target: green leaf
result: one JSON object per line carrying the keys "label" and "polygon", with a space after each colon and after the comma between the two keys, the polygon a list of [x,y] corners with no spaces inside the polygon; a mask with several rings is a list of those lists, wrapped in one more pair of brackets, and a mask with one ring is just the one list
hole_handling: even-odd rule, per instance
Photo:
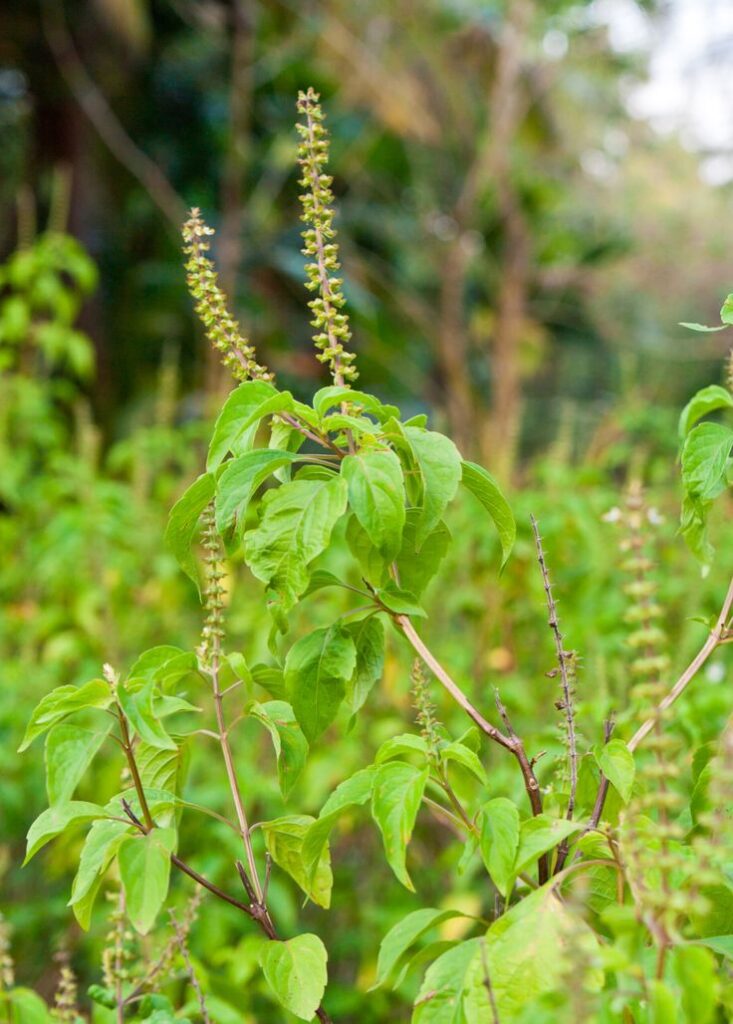
{"label": "green leaf", "polygon": [[563,840],[582,830],[585,825],[581,822],[576,822],[555,818],[541,814],[523,822],[520,829],[520,841],[514,868],[515,877],[528,869],[543,855],[556,847]]}
{"label": "green leaf", "polygon": [[323,418],[321,425],[322,430],[338,437],[346,436],[348,432],[361,443],[373,443],[379,430],[378,425],[366,417],[339,413],[334,413]]}
{"label": "green leaf", "polygon": [[126,835],[130,834],[131,827],[122,821],[100,819],[94,821],[85,839],[79,859],[79,863],[68,905],[72,907],[79,923],[85,930],[89,928],[91,911],[96,893],[103,878]]}
{"label": "green leaf", "polygon": [[372,448],[344,458],[341,465],[341,472],[348,485],[348,494],[350,506],[375,547],[388,562],[394,559],[400,550],[405,519],[405,491],[401,464],[396,454],[389,449]]}
{"label": "green leaf", "polygon": [[458,940],[448,939],[435,939],[406,955],[400,962],[398,972],[390,981],[390,986],[393,991],[398,991],[408,975],[430,964],[449,949],[457,945]]}
{"label": "green leaf", "polygon": [[722,323],[726,325],[733,325],[733,294],[728,294],[720,310],[720,315]]}
{"label": "green leaf", "polygon": [[248,713],[263,724],[270,734],[276,754],[279,783],[283,798],[287,798],[305,766],[308,753],[308,744],[298,724],[291,705],[285,701],[275,700],[262,704],[255,702],[248,709]]}
{"label": "green leaf", "polygon": [[326,480],[295,480],[265,494],[262,502],[264,510],[259,526],[245,534],[244,545],[245,559],[254,575],[280,595],[283,612],[289,611],[307,588],[309,580],[308,565],[328,547],[333,527],[346,509],[347,491],[344,481],[339,477],[331,477]]}
{"label": "green leaf", "polygon": [[217,482],[216,493],[216,524],[218,532],[223,536],[230,535],[243,525],[248,505],[254,493],[275,471],[296,461],[299,456],[295,453],[274,449],[258,449],[246,453],[227,463]]}
{"label": "green leaf", "polygon": [[33,712],[18,752],[25,751],[35,738],[41,735],[68,715],[80,710],[89,709],[103,709],[112,705],[113,699],[109,685],[103,680],[93,680],[80,687],[68,685],[58,687],[43,697]]}
{"label": "green leaf", "polygon": [[375,587],[380,586],[385,580],[387,565],[384,559],[372,543],[368,535],[355,515],[351,515],[347,521],[346,532],[346,541],[353,556],[358,562],[363,576]]}
{"label": "green leaf", "polygon": [[612,739],[607,743],[593,749],[594,756],[600,770],[614,787],[625,804],[627,804],[631,798],[635,775],[635,767],[633,755],[621,739]]}
{"label": "green leaf", "polygon": [[400,584],[407,591],[419,598],[431,580],[436,574],[451,542],[451,535],[445,523],[441,522],[426,536],[418,552],[416,536],[419,511],[415,509],[407,509],[402,546],[396,560]]}
{"label": "green leaf", "polygon": [[389,583],[385,587],[376,589],[376,597],[384,608],[395,614],[427,618],[425,611],[419,604],[415,595],[398,587],[394,583]]}
{"label": "green leaf", "polygon": [[380,764],[395,758],[401,758],[404,754],[418,753],[423,759],[427,757],[427,742],[423,736],[410,733],[391,737],[382,743],[378,749],[375,759],[375,763]]}
{"label": "green leaf", "polygon": [[686,493],[683,498],[679,531],[684,538],[691,552],[705,566],[709,566],[713,558],[714,550],[707,536],[707,520],[712,501],[702,501]]}
{"label": "green leaf", "polygon": [[337,576],[329,571],[320,569],[317,569],[312,572],[308,586],[302,597],[306,597],[320,590],[331,587],[338,587],[345,588],[346,586]]}
{"label": "green leaf", "polygon": [[180,566],[200,590],[198,567],[191,548],[201,514],[214,498],[215,492],[215,478],[210,474],[203,474],[189,487],[175,504],[170,512],[165,532],[165,541],[175,556]]}
{"label": "green leaf", "polygon": [[171,687],[188,675],[197,671],[198,665],[195,654],[170,645],[161,645],[150,649],[142,654],[133,665],[127,677],[129,679],[142,679],[155,681],[164,689]]}
{"label": "green leaf", "polygon": [[465,1024],[482,1021],[491,1022],[491,1016],[473,1017],[467,1018],[464,1012],[464,995],[471,966],[480,954],[480,938],[475,938],[461,942],[444,953],[428,968],[415,1003],[415,1007],[411,1020],[412,1024]]}
{"label": "green leaf", "polygon": [[554,991],[565,994],[572,971],[572,984],[580,992],[598,991],[603,986],[603,974],[595,966],[599,951],[596,937],[580,916],[575,914],[556,896],[551,883],[526,897],[495,921],[486,935],[485,957],[478,951],[466,973],[464,999],[466,1021],[492,1021],[488,1000],[484,962],[487,967],[499,1019],[503,1021],[532,1020],[531,1009],[539,998]]}
{"label": "green leaf", "polygon": [[480,849],[485,866],[497,889],[506,900],[510,895],[516,875],[514,866],[519,845],[520,830],[519,815],[516,807],[510,800],[500,797],[489,801],[482,806]]}
{"label": "green leaf", "polygon": [[287,699],[288,693],[284,678],[283,672],[280,668],[263,664],[255,664],[250,672],[254,683],[266,691],[268,695],[277,700],[283,700]]}
{"label": "green leaf", "polygon": [[461,483],[479,500],[491,517],[498,532],[502,551],[502,567],[505,565],[513,547],[516,535],[516,524],[510,507],[493,476],[480,465],[463,460]]}
{"label": "green leaf", "polygon": [[376,978],[371,990],[378,988],[393,977],[407,958],[406,955],[412,946],[429,931],[445,921],[464,915],[460,911],[429,908],[424,908],[410,913],[390,929],[381,942],[378,956]]}
{"label": "green leaf", "polygon": [[346,685],[353,675],[356,665],[356,648],[353,638],[343,626],[335,625],[316,630],[297,641],[287,654],[285,665],[285,680],[296,717],[307,740],[312,744],[333,721],[346,692]]}
{"label": "green leaf", "polygon": [[345,809],[355,806],[362,806],[368,802],[372,793],[376,771],[376,766],[368,766],[367,768],[361,769],[339,784],[331,794],[322,808],[319,817],[324,818],[336,813],[341,814]]}
{"label": "green leaf", "polygon": [[87,989],[87,994],[92,1001],[109,1009],[114,1009],[117,1004],[116,992],[110,988],[106,988],[102,985],[96,984],[92,984]]}
{"label": "green leaf", "polygon": [[327,909],[330,905],[331,892],[333,881],[328,847],[325,843],[319,851],[318,858],[314,865],[307,863],[304,855],[304,841],[310,827],[315,819],[305,815],[290,815],[262,823],[266,847],[276,864],[289,874],[308,897],[316,904]]}
{"label": "green leaf", "polygon": [[58,803],[47,809],[38,816],[30,827],[27,836],[27,849],[23,865],[27,864],[36,852],[71,826],[89,822],[95,819],[107,816],[105,808],[97,804],[83,801],[67,801],[62,803]]}
{"label": "green leaf", "polygon": [[216,469],[230,451],[237,455],[241,454],[251,448],[259,422],[266,415],[292,408],[292,396],[286,392],[280,392],[270,383],[258,380],[244,382],[232,391],[224,404],[215,424],[207,460],[207,470],[212,471]]}
{"label": "green leaf", "polygon": [[154,684],[152,680],[146,682],[138,689],[130,688],[140,680],[130,680],[126,683],[117,685],[117,696],[121,707],[136,734],[144,741],[154,747],[169,750],[176,750],[176,744],[167,733],[156,715],[153,702],[154,694]]}
{"label": "green leaf", "polygon": [[334,385],[321,388],[313,397],[313,407],[319,418],[324,416],[331,409],[339,407],[345,402],[352,406],[359,406],[382,422],[394,416],[399,416],[399,408],[389,405],[384,405],[374,396],[345,386]]}
{"label": "green leaf", "polygon": [[678,1005],[677,997],[665,983],[656,979],[647,982],[649,995],[648,1003],[649,1007],[649,1015],[646,1019],[649,1024],[679,1024]]}
{"label": "green leaf", "polygon": [[717,1018],[716,1009],[718,1001],[720,986],[716,961],[710,950],[694,945],[676,947],[672,952],[672,970],[682,992],[682,1007],[686,1020],[695,1024],[711,1024]]}
{"label": "green leaf", "polygon": [[733,431],[719,424],[707,422],[693,428],[685,440],[681,456],[683,484],[690,495],[702,500],[715,498],[725,487],[725,473],[729,455],[733,442]]}
{"label": "green leaf", "polygon": [[87,730],[71,724],[63,723],[52,728],[47,735],[45,746],[46,788],[50,804],[68,801],[73,795],[75,790],[111,730],[111,721],[107,728],[95,731]]}
{"label": "green leaf", "polygon": [[266,979],[273,992],[283,1006],[301,1020],[312,1021],[323,997],[327,982],[327,952],[321,940],[315,934],[305,933],[284,942],[272,941],[263,946],[260,961]]}
{"label": "green leaf", "polygon": [[17,986],[4,993],[0,994],[0,1000],[4,994],[10,1005],[7,1017],[9,1024],[54,1024],[57,1019],[50,1011],[42,997],[32,990],[21,986]]}
{"label": "green leaf", "polygon": [[733,961],[733,935],[720,935],[716,936],[711,936],[694,940],[699,944],[711,949],[714,952],[727,958]]}
{"label": "green leaf", "polygon": [[712,333],[719,332],[726,329],[727,325],[725,324],[718,326],[711,327],[697,323],[687,322],[679,322],[679,326],[683,327],[690,330],[701,333]]}
{"label": "green leaf", "polygon": [[479,758],[474,751],[458,741],[443,744],[440,749],[441,759],[445,762],[454,762],[461,765],[465,768],[484,785],[488,785],[488,778]]}
{"label": "green leaf", "polygon": [[440,521],[446,508],[456,495],[462,475],[462,462],[460,454],[454,443],[442,434],[413,427],[406,427],[404,432],[409,441],[422,477],[423,491],[422,504],[415,538],[417,551],[420,551],[424,542]]}
{"label": "green leaf", "polygon": [[121,881],[124,889],[127,914],[135,929],[141,934],[148,934],[168,894],[171,861],[170,856],[176,846],[176,834],[174,828],[156,828],[144,835],[126,836],[120,847],[118,857]]}
{"label": "green leaf", "polygon": [[154,701],[153,706],[156,717],[162,719],[183,712],[192,712],[201,713],[201,708],[194,705],[183,698],[171,695],[160,694],[154,696]]}
{"label": "green leaf", "polygon": [[419,769],[409,764],[398,762],[388,762],[379,767],[375,776],[372,797],[372,815],[382,834],[386,858],[399,881],[412,892],[414,888],[406,868],[406,850],[410,839],[429,774],[429,768]]}
{"label": "green leaf", "polygon": [[714,411],[723,408],[733,408],[733,397],[728,390],[718,385],[710,385],[698,391],[690,400],[684,408],[680,416],[678,430],[680,439],[683,440],[698,420]]}
{"label": "green leaf", "polygon": [[161,790],[177,796],[182,791],[190,760],[188,743],[184,742],[174,749],[162,748],[140,741],[136,747],[136,759],[144,790]]}
{"label": "green leaf", "polygon": [[[295,453],[299,451],[305,440],[304,435],[283,420],[276,418],[271,422],[268,448]],[[291,469],[289,465],[285,465],[274,471],[275,478],[281,482],[288,482],[291,477]],[[294,402],[293,410],[297,413],[301,403]]]}
{"label": "green leaf", "polygon": [[372,688],[382,677],[384,666],[384,655],[385,643],[384,628],[380,620],[373,615],[349,624],[346,628],[354,643],[356,651],[356,663],[354,672],[347,685],[347,697],[352,713],[357,713],[363,706]]}
{"label": "green leaf", "polygon": [[358,771],[352,776],[344,781],[335,789],[322,808],[318,818],[310,824],[303,838],[302,857],[309,877],[311,877],[319,862],[331,832],[338,819],[348,809],[366,804],[371,797],[376,767],[371,766]]}

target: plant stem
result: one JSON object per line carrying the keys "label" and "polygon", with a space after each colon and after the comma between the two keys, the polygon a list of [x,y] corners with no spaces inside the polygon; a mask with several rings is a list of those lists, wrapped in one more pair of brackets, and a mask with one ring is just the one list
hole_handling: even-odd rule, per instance
{"label": "plant stem", "polygon": [[251,879],[257,896],[261,899],[262,895],[251,839],[249,827],[237,777],[223,713],[222,694],[219,688],[218,672],[219,666],[217,651],[212,657],[210,675],[213,690],[215,711],[219,736],[219,742],[222,753],[231,794],[244,847]]}
{"label": "plant stem", "polygon": [[445,792],[451,804],[469,832],[478,835],[478,831],[476,825],[471,821],[449,782],[447,770],[443,770],[440,782],[441,787]]}
{"label": "plant stem", "polygon": [[664,976],[664,971],[667,951],[668,947],[666,943],[663,943],[659,948],[657,958],[656,971],[655,976],[657,980],[662,980]]}
{"label": "plant stem", "polygon": [[[574,716],[573,694],[570,678],[569,660],[573,657],[565,651],[563,637],[560,630],[555,601],[553,595],[541,539],[536,519],[531,514],[530,519],[535,540],[538,561],[541,571],[548,609],[548,622],[553,634],[563,696],[562,707],[565,717],[567,733],[568,756],[570,775],[570,791],[566,815],[567,820],[572,820],[575,808],[578,770],[577,768],[578,758]],[[561,846],[567,856],[567,840]]]}
{"label": "plant stem", "polygon": [[482,962],[482,968],[484,976],[484,982],[492,1013],[493,1024],[500,1024],[500,1021],[497,1004],[491,983],[486,950],[486,940],[482,937],[480,946]]}
{"label": "plant stem", "polygon": [[[532,810],[533,815],[542,814],[542,800],[539,785],[521,740],[515,735],[507,736],[485,719],[469,700],[460,688],[440,664],[421,639],[408,616],[399,614],[392,614],[393,619],[415,651],[453,698],[466,712],[486,736],[511,752],[518,762]],[[540,865],[541,883],[548,879],[541,860]]]}
{"label": "plant stem", "polygon": [[122,744],[126,759],[133,783],[140,805],[145,825],[145,830],[149,831],[155,827],[139,772],[134,753],[127,720],[119,703],[117,707],[118,718],[120,725]]}
{"label": "plant stem", "polygon": [[512,752],[515,746],[510,737],[506,736],[498,729],[487,721],[471,703],[460,688],[440,664],[424,643],[417,633],[409,618],[405,615],[397,614],[392,617],[415,651],[428,666],[438,680],[456,701],[487,736]]}
{"label": "plant stem", "polygon": [[628,743],[628,749],[633,753],[654,727],[663,712],[674,704],[716,648],[728,639],[728,622],[733,604],[733,579],[732,577],[718,618],[706,641],[672,688],[659,704],[652,715],[640,727]]}
{"label": "plant stem", "polygon": [[[424,795],[423,800],[435,813],[443,816],[457,836],[463,837],[466,830],[466,825],[464,820],[457,816],[442,804],[435,800]],[[439,785],[438,780],[430,778],[436,786]]]}
{"label": "plant stem", "polygon": [[125,905],[125,896],[124,889],[120,888],[118,899],[118,916],[115,920],[115,965],[114,969],[116,1012],[117,1024],[123,1024],[125,1012],[125,1002],[123,991],[122,971],[123,965],[123,942],[122,927],[124,923]]}
{"label": "plant stem", "polygon": [[203,541],[205,550],[208,580],[204,599],[207,612],[199,661],[202,672],[208,676],[211,684],[217,728],[217,738],[220,746],[239,831],[245,853],[249,873],[257,903],[262,902],[262,893],[248,823],[228,735],[223,706],[223,693],[220,686],[220,668],[223,630],[222,625],[223,592],[220,583],[222,577],[220,545],[216,532],[213,509],[209,508],[206,513]]}
{"label": "plant stem", "polygon": [[211,1024],[203,992],[189,955],[185,932],[181,926],[174,912],[170,910],[169,915],[176,937],[177,944],[191,984],[196,995],[199,1006],[200,1014],[204,1024]]}
{"label": "plant stem", "polygon": [[[220,542],[216,530],[213,509],[210,505],[205,516],[204,544],[208,574],[208,583],[205,594],[205,605],[207,612],[199,658],[201,670],[209,677],[211,683],[219,742],[247,863],[247,871],[238,860],[236,865],[249,900],[249,905],[240,903],[214,887],[182,862],[177,863],[177,858],[170,858],[183,871],[220,897],[244,910],[260,927],[269,940],[277,942],[278,936],[266,902],[266,893],[261,886],[251,840],[251,831],[245,810],[228,735],[223,706],[224,691],[220,688],[220,665],[224,632],[222,624],[223,594],[220,582],[223,575],[220,564],[221,556]],[[323,1024],[331,1024],[330,1018],[320,1006],[315,1014]]]}

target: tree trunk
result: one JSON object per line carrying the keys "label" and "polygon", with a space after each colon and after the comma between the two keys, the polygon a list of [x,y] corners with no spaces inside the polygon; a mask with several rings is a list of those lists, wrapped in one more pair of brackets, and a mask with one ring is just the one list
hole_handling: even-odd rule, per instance
{"label": "tree trunk", "polygon": [[467,267],[467,257],[460,235],[452,242],[442,269],[438,332],[438,351],[441,376],[441,389],[445,397],[445,406],[453,438],[461,450],[468,453],[476,446],[475,438],[471,436],[474,417],[472,390],[468,365],[468,348],[464,306],[465,282]]}
{"label": "tree trunk", "polygon": [[490,412],[485,421],[481,433],[481,455],[504,480],[510,476],[514,465],[521,425],[522,401],[520,366],[520,347],[526,311],[531,262],[531,246],[528,226],[519,201],[512,192],[506,198],[503,218],[505,233],[495,327],[491,344],[492,374],[492,400]]}

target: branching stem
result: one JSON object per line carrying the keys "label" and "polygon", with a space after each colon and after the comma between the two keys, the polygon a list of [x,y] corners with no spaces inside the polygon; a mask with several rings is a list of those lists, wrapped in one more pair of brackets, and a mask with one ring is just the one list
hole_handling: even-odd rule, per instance
{"label": "branching stem", "polygon": [[[485,735],[512,753],[519,765],[532,810],[533,815],[542,814],[542,800],[539,784],[522,742],[516,734],[508,736],[487,721],[469,700],[460,688],[437,660],[421,639],[408,616],[400,614],[393,614],[393,619],[415,651],[457,703],[466,712]],[[546,867],[540,860],[540,879],[541,883],[547,880]]]}
{"label": "branching stem", "polygon": [[[561,679],[562,697],[562,708],[565,718],[567,734],[567,746],[570,780],[570,790],[566,815],[567,820],[572,820],[575,808],[577,786],[578,766],[577,739],[575,729],[573,696],[571,678],[572,670],[570,663],[572,656],[565,650],[563,637],[561,632],[542,543],[536,519],[532,514],[530,519],[537,549],[537,557],[541,572],[546,597],[548,613],[548,623],[554,637],[558,667]],[[567,841],[561,847],[567,856]]]}

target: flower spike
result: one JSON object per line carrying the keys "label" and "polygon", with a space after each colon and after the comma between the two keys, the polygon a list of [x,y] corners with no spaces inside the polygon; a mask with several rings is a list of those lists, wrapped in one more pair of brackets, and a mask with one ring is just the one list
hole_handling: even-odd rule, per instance
{"label": "flower spike", "polygon": [[270,380],[274,376],[267,369],[257,363],[255,349],[248,340],[243,337],[240,326],[228,311],[226,298],[218,283],[218,276],[214,262],[207,255],[214,230],[203,221],[198,208],[193,208],[182,230],[185,245],[183,250],[187,258],[185,265],[188,289],[195,301],[195,310],[205,329],[207,337],[215,349],[222,353],[222,362],[237,380],[242,381],[249,379]]}
{"label": "flower spike", "polygon": [[340,267],[335,231],[333,227],[333,208],[332,177],[323,172],[328,160],[329,142],[318,94],[311,88],[298,94],[297,108],[304,121],[296,125],[300,138],[298,161],[303,171],[299,184],[306,190],[300,197],[303,208],[302,219],[307,226],[302,235],[305,245],[302,253],[311,260],[306,264],[306,289],[318,294],[307,304],[314,315],[311,325],[317,330],[313,339],[321,362],[328,364],[335,384],[347,386],[355,381],[358,375],[353,363],[356,355],[345,348],[351,337],[347,315],[343,310],[345,301],[341,288],[343,281],[336,274]]}

